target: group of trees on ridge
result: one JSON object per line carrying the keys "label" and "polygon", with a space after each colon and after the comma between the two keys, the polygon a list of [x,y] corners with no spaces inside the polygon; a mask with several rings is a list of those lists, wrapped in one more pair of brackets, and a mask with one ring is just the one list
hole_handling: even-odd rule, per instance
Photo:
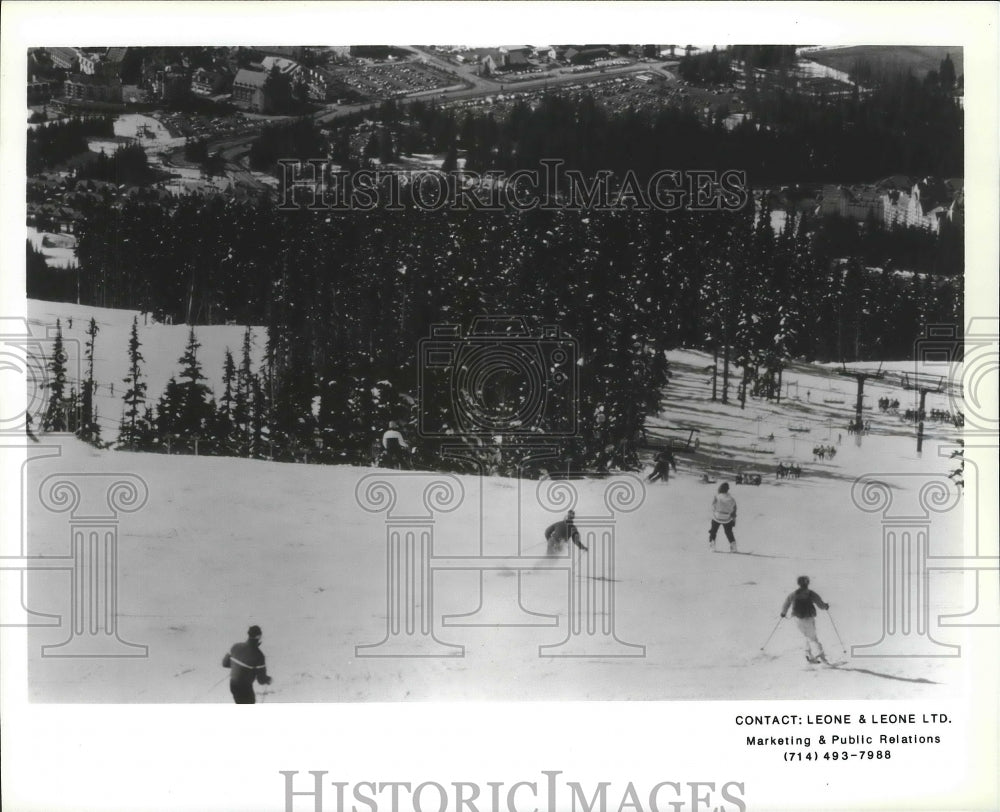
{"label": "group of trees on ridge", "polygon": [[[576,345],[578,438],[562,442],[561,454],[592,465],[639,434],[669,381],[668,351],[692,346],[716,353],[722,370],[720,399],[740,405],[749,397],[780,397],[782,371],[792,359],[865,360],[909,357],[926,323],[962,323],[963,277],[939,278],[867,269],[868,253],[892,253],[873,237],[845,256],[831,230],[795,216],[776,235],[767,204],[736,211],[429,211],[406,204],[399,210],[281,211],[268,195],[249,201],[190,194],[168,198],[106,195],[83,207],[73,285],[48,295],[91,305],[136,309],[189,325],[231,323],[266,326],[265,362],[253,370],[247,345],[240,363],[227,359],[222,392],[209,392],[199,367],[194,328],[176,377],[154,404],[146,398],[137,330],[129,343],[130,371],[118,441],[128,448],[191,447],[197,436],[201,452],[295,459],[321,439],[328,458],[365,460],[373,438],[391,418],[414,424],[416,410],[436,428],[453,428],[453,405],[445,382],[416,403],[423,341],[438,324],[467,325],[475,314],[519,315],[536,328],[555,326]],[[380,130],[360,153],[347,136],[350,119],[337,122],[327,143],[308,119],[267,129],[252,147],[251,158],[262,169],[287,156],[311,157],[328,147],[351,162],[423,150],[465,156],[467,170],[537,168],[540,159],[558,157],[588,175],[603,168],[644,177],[661,168],[746,169],[751,185],[777,179],[877,177],[892,171],[961,175],[961,112],[952,98],[906,82],[893,89],[818,103],[780,88],[757,97],[755,120],[729,131],[718,121],[705,123],[690,106],[612,114],[591,99],[547,95],[537,105],[517,104],[504,117],[439,108],[434,103],[385,104],[375,113]],[[28,245],[35,293],[47,298],[38,258]],[[512,402],[525,397],[524,382],[510,382],[505,394]],[[82,409],[79,427],[95,421]]]}
{"label": "group of trees on ridge", "polygon": [[[636,438],[669,382],[668,351],[685,345],[717,352],[723,375],[719,397],[740,405],[749,397],[780,397],[782,371],[793,358],[843,360],[909,357],[926,323],[961,323],[962,280],[871,272],[857,259],[840,262],[816,252],[809,225],[795,220],[775,235],[768,209],[710,213],[613,211],[435,212],[414,208],[343,213],[279,211],[266,201],[241,205],[218,197],[185,196],[171,209],[136,201],[95,211],[80,235],[80,278],[83,303],[148,311],[160,318],[197,324],[229,322],[264,325],[268,336],[263,368],[243,371],[242,393],[259,407],[256,420],[270,455],[293,459],[322,436],[327,454],[367,459],[373,437],[391,418],[415,424],[415,410],[443,431],[455,422],[446,369],[441,384],[415,404],[421,362],[419,347],[435,325],[454,324],[466,330],[475,314],[520,315],[537,328],[553,325],[577,347],[579,437],[562,451],[593,464],[609,447]],[[170,389],[150,412],[132,415],[151,431],[125,434],[133,445],[198,434],[203,452],[233,453],[213,415],[236,394],[214,393],[220,404],[200,413],[192,404],[210,397],[187,358],[177,382],[188,381],[186,390]],[[513,403],[526,394],[515,381],[506,395]],[[174,415],[199,414],[197,429]]]}

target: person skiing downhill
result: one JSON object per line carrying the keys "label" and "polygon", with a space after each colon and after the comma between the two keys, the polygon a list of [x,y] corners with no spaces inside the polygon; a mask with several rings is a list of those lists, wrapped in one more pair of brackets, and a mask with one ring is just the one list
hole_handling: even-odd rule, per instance
{"label": "person skiing downhill", "polygon": [[737,506],[735,499],[729,493],[729,482],[724,482],[719,485],[717,493],[713,496],[712,509],[712,518],[709,533],[709,545],[711,550],[716,550],[716,538],[720,525],[724,530],[726,537],[729,542],[731,552],[737,552],[736,541],[733,531],[736,522]]}
{"label": "person skiing downhill", "polygon": [[574,523],[575,514],[574,510],[569,510],[564,520],[551,524],[545,531],[545,538],[548,543],[547,551],[550,556],[558,554],[563,543],[571,539],[577,547],[585,551],[589,549],[581,543],[579,532]]}
{"label": "person skiing downhill", "polygon": [[668,448],[661,451],[654,457],[655,465],[653,470],[646,480],[649,482],[654,482],[661,479],[665,482],[669,482],[669,477],[670,467],[676,474],[677,468],[677,464],[672,449]]}
{"label": "person skiing downhill", "polygon": [[[818,661],[827,662],[822,644],[818,639],[815,626],[816,606],[824,610],[829,610],[829,604],[825,603],[818,594],[809,589],[810,579],[806,576],[801,576],[797,579],[798,589],[788,595],[781,609],[781,617],[784,618],[790,608],[798,626],[806,641],[806,659],[813,664]],[[814,656],[812,652],[812,643],[816,646],[818,653]]]}
{"label": "person skiing downhill", "polygon": [[234,644],[222,660],[223,667],[230,668],[230,689],[236,704],[255,704],[256,698],[253,686],[255,681],[263,685],[271,684],[271,677],[267,675],[264,655],[260,648],[262,632],[259,626],[253,624],[248,630],[248,640]]}

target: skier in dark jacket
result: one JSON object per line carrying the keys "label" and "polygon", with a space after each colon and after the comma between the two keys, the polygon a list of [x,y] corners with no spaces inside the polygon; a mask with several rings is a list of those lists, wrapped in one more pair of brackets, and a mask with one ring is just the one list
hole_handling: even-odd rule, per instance
{"label": "skier in dark jacket", "polygon": [[[784,618],[790,608],[798,626],[806,640],[806,659],[811,662],[827,662],[823,648],[817,637],[815,625],[816,606],[824,610],[829,610],[829,604],[825,603],[818,594],[809,589],[810,579],[806,576],[801,576],[797,579],[798,589],[787,596],[781,610],[781,617]],[[814,642],[818,652],[814,657],[811,646]]]}
{"label": "skier in dark jacket", "polygon": [[662,478],[665,483],[669,480],[669,472],[671,467],[676,474],[677,470],[677,464],[672,449],[668,448],[659,452],[654,458],[655,464],[654,469],[647,479],[650,483]]}
{"label": "skier in dark jacket", "polygon": [[222,666],[230,669],[230,689],[236,704],[254,704],[256,700],[254,689],[255,680],[263,685],[270,685],[271,677],[267,675],[264,655],[260,648],[262,632],[259,626],[253,625],[248,630],[248,640],[234,644],[229,652],[223,657]]}
{"label": "skier in dark jacket", "polygon": [[569,510],[564,520],[551,524],[545,531],[545,538],[548,543],[548,555],[554,555],[558,554],[563,543],[571,539],[577,547],[585,551],[589,549],[581,543],[579,532],[573,521],[575,516],[574,510]]}

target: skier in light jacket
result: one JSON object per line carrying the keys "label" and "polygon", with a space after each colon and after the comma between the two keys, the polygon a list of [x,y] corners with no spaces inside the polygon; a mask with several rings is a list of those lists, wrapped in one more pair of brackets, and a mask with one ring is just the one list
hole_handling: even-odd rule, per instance
{"label": "skier in light jacket", "polygon": [[381,441],[385,454],[384,464],[388,467],[397,469],[409,467],[404,452],[409,450],[410,446],[399,430],[397,421],[390,421],[388,429],[383,433]]}
{"label": "skier in light jacket", "polygon": [[713,496],[712,509],[712,518],[709,533],[709,541],[710,549],[714,551],[716,547],[716,538],[720,525],[724,530],[726,537],[729,542],[731,552],[737,552],[736,541],[733,531],[736,522],[737,506],[735,499],[729,493],[729,482],[724,482],[719,485],[717,493]]}

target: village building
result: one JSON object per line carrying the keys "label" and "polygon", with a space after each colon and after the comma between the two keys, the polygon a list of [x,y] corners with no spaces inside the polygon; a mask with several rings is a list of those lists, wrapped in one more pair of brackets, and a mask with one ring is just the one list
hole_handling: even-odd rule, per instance
{"label": "village building", "polygon": [[302,67],[296,61],[279,56],[272,55],[264,58],[261,62],[261,66],[264,72],[269,74],[276,68],[280,74],[287,77],[291,80],[297,78],[302,71]]}
{"label": "village building", "polygon": [[823,187],[819,208],[817,213],[821,216],[838,216],[864,223],[870,216],[882,220],[882,195],[881,190],[872,185],[847,186],[830,184]]}
{"label": "village building", "polygon": [[230,92],[233,84],[233,75],[226,69],[197,68],[192,74],[191,83],[191,89],[194,93],[205,96],[219,95]]}
{"label": "village building", "polygon": [[80,67],[80,54],[76,48],[66,47],[55,47],[48,49],[48,53],[55,67],[72,72],[78,72]]}
{"label": "village building", "polygon": [[964,213],[963,179],[942,180],[926,177],[915,182],[904,176],[890,176],[875,183],[849,186],[841,185],[825,185],[815,213],[820,216],[839,216],[861,223],[874,219],[886,227],[918,228],[938,234],[943,220],[960,220]]}
{"label": "village building", "polygon": [[120,103],[122,99],[122,86],[120,80],[81,74],[74,74],[64,82],[63,89],[64,97],[68,100]]}
{"label": "village building", "polygon": [[191,89],[191,78],[188,72],[178,65],[171,65],[155,72],[152,84],[154,94],[163,101],[171,102],[179,100],[188,95]]}
{"label": "village building", "polygon": [[94,75],[97,71],[102,58],[102,53],[95,51],[89,51],[79,50],[79,70],[82,74],[90,76]]}
{"label": "village building", "polygon": [[233,83],[232,100],[234,104],[262,113],[267,107],[265,92],[265,85],[267,78],[267,74],[261,71],[255,71],[247,69],[241,69],[236,75]]}
{"label": "village building", "polygon": [[953,201],[948,196],[948,191],[944,183],[939,179],[925,178],[913,184],[909,191],[892,190],[884,193],[882,200],[883,211],[882,220],[887,227],[899,226],[924,229],[935,234],[939,232],[942,219],[948,218]]}
{"label": "village building", "polygon": [[43,104],[51,99],[52,95],[52,87],[50,82],[46,81],[32,81],[27,84],[27,102],[29,106]]}
{"label": "village building", "polygon": [[312,68],[303,68],[300,78],[307,86],[309,98],[315,101],[324,103],[335,101],[342,93],[343,87],[331,72],[322,68],[316,67]]}
{"label": "village building", "polygon": [[566,50],[565,55],[565,59],[573,64],[588,64],[600,59],[607,59],[610,55],[610,50],[606,47],[595,47],[581,48],[571,47]]}

